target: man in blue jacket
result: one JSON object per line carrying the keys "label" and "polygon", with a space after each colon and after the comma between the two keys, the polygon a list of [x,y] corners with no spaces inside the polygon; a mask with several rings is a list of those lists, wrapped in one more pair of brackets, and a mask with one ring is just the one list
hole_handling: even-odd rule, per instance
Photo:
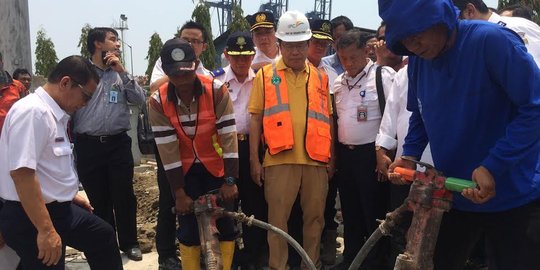
{"label": "man in blue jacket", "polygon": [[[399,55],[410,55],[408,75],[410,80],[407,109],[411,111],[410,125],[403,149],[403,155],[419,159],[426,144],[430,142],[434,163],[445,175],[472,179],[479,187],[454,194],[454,208],[444,216],[434,257],[435,269],[462,269],[467,258],[482,232],[486,235],[489,269],[540,269],[540,71],[518,35],[512,31],[497,25],[478,21],[458,21],[456,11],[450,0],[414,0],[409,1],[379,0],[379,14],[386,23],[386,42],[390,50]],[[413,168],[412,162],[399,158],[389,169],[399,166]]]}

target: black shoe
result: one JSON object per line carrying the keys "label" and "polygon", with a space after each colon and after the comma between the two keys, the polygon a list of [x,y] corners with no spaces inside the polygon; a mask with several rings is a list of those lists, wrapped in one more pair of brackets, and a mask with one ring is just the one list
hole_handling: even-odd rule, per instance
{"label": "black shoe", "polygon": [[139,247],[135,247],[124,250],[124,252],[130,260],[136,261],[140,261],[143,259],[142,254],[142,253]]}
{"label": "black shoe", "polygon": [[180,260],[176,257],[171,257],[166,259],[165,259],[160,262],[159,263],[159,270],[177,270],[182,269]]}

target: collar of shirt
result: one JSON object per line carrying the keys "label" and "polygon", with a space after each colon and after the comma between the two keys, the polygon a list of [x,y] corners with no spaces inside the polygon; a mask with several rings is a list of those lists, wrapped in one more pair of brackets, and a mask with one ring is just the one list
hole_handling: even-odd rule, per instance
{"label": "collar of shirt", "polygon": [[[229,82],[233,80],[234,80],[239,83],[240,83],[237,78],[235,73],[233,71],[229,64],[227,67],[223,68],[225,72],[224,82]],[[250,68],[248,72],[248,76],[243,83],[248,82],[254,79],[256,75],[254,71]]]}
{"label": "collar of shirt", "polygon": [[[171,83],[168,84],[167,95],[167,100],[180,104],[180,99],[179,99],[175,90],[175,86]],[[204,92],[204,88],[202,84],[202,83],[198,77],[195,78],[193,93],[194,93],[194,99],[197,97],[201,96]]]}
{"label": "collar of shirt", "polygon": [[362,71],[360,72],[354,77],[349,76],[347,71],[345,71],[343,78],[346,79],[348,79],[354,81],[359,78],[363,78],[361,77],[363,76],[367,78],[368,77],[364,75],[366,74],[371,70],[373,65],[374,65],[374,62],[368,58],[368,62]]}
{"label": "collar of shirt", "polygon": [[63,120],[65,118],[69,118],[70,116],[62,109],[59,106],[47,92],[41,87],[39,87],[35,92],[51,109],[53,114],[57,121]]}
{"label": "collar of shirt", "polygon": [[492,13],[488,20],[490,22],[498,24],[499,22],[504,21],[502,17],[498,14],[494,12],[492,12]]}
{"label": "collar of shirt", "polygon": [[[291,68],[287,66],[284,62],[282,58],[280,58],[276,64],[276,69],[278,70],[282,70],[291,69]],[[301,71],[305,72],[308,72],[309,69],[307,61],[305,61],[304,64],[304,69]]]}

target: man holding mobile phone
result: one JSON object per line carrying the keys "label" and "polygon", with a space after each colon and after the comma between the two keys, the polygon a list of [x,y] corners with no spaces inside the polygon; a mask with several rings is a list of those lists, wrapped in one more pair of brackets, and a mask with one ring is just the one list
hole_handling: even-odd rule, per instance
{"label": "man holding mobile phone", "polygon": [[136,216],[137,203],[133,188],[133,171],[134,165],[131,150],[131,139],[125,132],[130,129],[130,110],[127,103],[139,105],[143,104],[145,100],[145,95],[143,90],[125,69],[118,56],[120,45],[117,32],[111,28],[98,27],[89,31],[87,42],[88,51],[92,54],[91,60],[101,80],[93,97],[89,99],[87,106],[76,113],[74,117],[74,133],[78,175],[91,202],[95,209],[94,213],[116,228],[120,249],[126,253],[127,257],[133,260],[142,260],[142,256],[137,239]]}

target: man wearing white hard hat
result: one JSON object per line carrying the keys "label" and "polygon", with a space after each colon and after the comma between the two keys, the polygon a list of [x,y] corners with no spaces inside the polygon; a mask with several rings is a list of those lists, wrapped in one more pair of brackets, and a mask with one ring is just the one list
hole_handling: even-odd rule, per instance
{"label": "man wearing white hard hat", "polygon": [[[250,160],[252,179],[259,185],[264,185],[265,195],[268,205],[268,219],[271,224],[287,232],[287,221],[295,199],[299,196],[303,214],[303,246],[311,260],[320,268],[319,252],[321,233],[324,223],[324,212],[329,176],[333,171],[332,138],[332,110],[329,96],[327,75],[306,62],[308,50],[308,42],[312,35],[308,21],[304,14],[297,11],[288,11],[281,16],[278,23],[276,35],[278,39],[282,57],[276,63],[267,65],[260,69],[254,81],[248,109],[252,116],[250,124]],[[269,269],[287,269],[287,243],[276,234],[268,232],[269,250]],[[259,150],[259,139],[263,131],[266,150],[263,164],[256,158]]]}

